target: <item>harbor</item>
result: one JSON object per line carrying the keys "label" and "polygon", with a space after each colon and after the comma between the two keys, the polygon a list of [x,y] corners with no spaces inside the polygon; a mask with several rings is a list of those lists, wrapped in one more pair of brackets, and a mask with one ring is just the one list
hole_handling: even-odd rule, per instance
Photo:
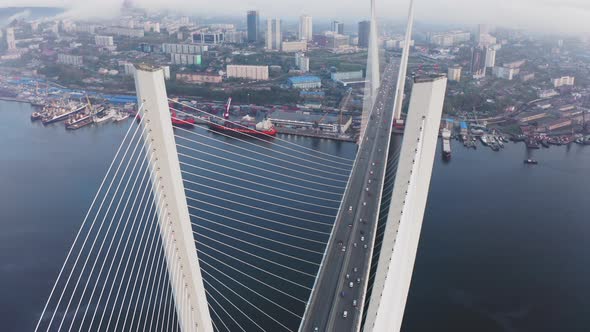
{"label": "harbor", "polygon": [[[521,126],[519,129],[521,133],[517,134],[502,131],[502,127],[494,126],[488,127],[485,122],[481,124],[477,122],[469,123],[452,119],[444,119],[441,123],[440,135],[443,143],[442,158],[448,161],[451,157],[451,146],[450,141],[454,140],[461,144],[468,149],[477,149],[478,147],[488,148],[496,152],[500,151],[506,147],[510,142],[515,143],[523,143],[527,150],[531,150],[546,149],[552,146],[568,146],[574,144],[585,146],[590,146],[590,131],[586,122],[582,122],[579,126],[569,128],[569,130],[550,133],[544,132],[540,132],[531,126]],[[527,164],[536,164],[536,161],[532,160]]]}
{"label": "harbor", "polygon": [[[435,159],[429,204],[424,221],[420,261],[415,270],[415,292],[410,293],[407,320],[418,329],[424,325],[423,310],[434,310],[436,322],[444,322],[447,317],[471,308],[465,309],[464,298],[475,300],[468,305],[479,307],[513,305],[515,293],[523,306],[562,301],[565,305],[556,307],[556,314],[565,317],[577,317],[577,322],[564,319],[568,332],[577,323],[584,324],[583,311],[586,296],[590,295],[588,282],[572,273],[546,274],[547,267],[565,266],[570,271],[589,266],[584,256],[571,256],[571,251],[584,252],[587,245],[587,217],[590,213],[590,206],[584,203],[590,181],[585,165],[590,164],[590,149],[576,144],[527,151],[523,143],[508,143],[499,153],[482,147],[479,140],[477,150],[463,148],[460,141],[451,139],[453,161],[446,163],[440,158]],[[88,204],[105,173],[116,146],[121,141],[129,122],[123,125],[87,126],[79,130],[65,131],[60,123],[44,127],[40,121],[30,122],[29,115],[33,110],[28,104],[0,102],[0,122],[4,152],[14,161],[0,163],[4,176],[0,183],[16,185],[4,186],[3,199],[0,204],[6,218],[5,245],[18,255],[8,262],[38,262],[40,253],[26,249],[28,241],[44,244],[43,265],[31,265],[30,270],[14,269],[0,275],[7,289],[1,305],[5,313],[16,318],[6,322],[5,329],[9,331],[33,330],[29,317],[35,316],[46,301],[47,293],[41,284],[31,281],[31,275],[48,281],[57,275],[67,250]],[[279,136],[290,141],[343,157],[354,158],[354,144],[323,140]],[[565,294],[529,290],[529,279],[518,277],[529,273],[542,279],[542,290],[567,289]],[[475,323],[464,327],[475,331],[486,323],[495,328],[495,314],[473,315]],[[546,244],[554,241],[556,220],[562,226],[561,236],[572,250],[558,250]],[[541,330],[539,320],[550,325],[550,320],[530,314],[518,321],[531,330]],[[487,278],[501,281],[501,291],[490,289],[481,282]],[[504,264],[516,272],[512,275],[496,268]],[[31,209],[29,205],[13,203],[27,201],[36,203],[39,209]],[[524,159],[537,159],[538,165],[523,165]],[[534,247],[529,250],[521,250],[525,239]],[[201,134],[208,134],[205,128],[197,125],[194,130]],[[469,202],[464,209],[455,209],[457,202]],[[436,330],[436,326],[428,325],[424,330]],[[581,210],[571,210],[570,206],[581,206]],[[263,141],[253,140],[253,144],[264,145]],[[217,142],[215,146],[224,147],[225,143]],[[23,307],[29,313],[20,315]],[[35,182],[38,186],[22,185]],[[583,297],[571,297],[572,292]],[[550,196],[552,204],[545,204]],[[431,279],[435,273],[441,278]]]}
{"label": "harbor", "polygon": [[[204,100],[179,97],[177,105],[171,105],[171,118],[174,125],[181,127],[191,127],[195,125],[203,125],[214,130],[222,127],[211,126],[217,116],[225,115],[240,119],[247,117],[259,119],[269,117],[266,127],[271,125],[277,133],[330,140],[351,142],[356,141],[357,131],[360,126],[360,118],[341,111],[309,109],[298,106],[276,105],[235,105],[231,103],[231,98],[227,101]],[[134,116],[137,111],[136,96],[108,94],[100,92],[70,89],[42,79],[15,77],[0,77],[0,100],[28,103],[37,108],[31,115],[32,122],[39,120],[45,125],[63,121],[67,130],[75,130],[90,125],[121,121]],[[186,115],[177,116],[176,110]]]}

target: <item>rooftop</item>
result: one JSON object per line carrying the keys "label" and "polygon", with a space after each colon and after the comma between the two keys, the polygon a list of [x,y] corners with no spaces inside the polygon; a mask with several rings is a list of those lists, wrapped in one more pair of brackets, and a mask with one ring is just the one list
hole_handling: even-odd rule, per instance
{"label": "rooftop", "polygon": [[321,80],[319,77],[315,76],[298,76],[294,77],[290,77],[288,80],[291,84],[306,83],[310,83],[321,82]]}

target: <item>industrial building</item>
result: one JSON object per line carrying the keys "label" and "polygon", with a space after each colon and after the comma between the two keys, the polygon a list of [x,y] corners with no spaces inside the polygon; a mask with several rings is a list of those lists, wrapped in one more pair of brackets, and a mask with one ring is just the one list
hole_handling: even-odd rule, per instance
{"label": "industrial building", "polygon": [[567,119],[563,118],[562,119],[558,119],[550,122],[545,125],[547,131],[551,131],[571,126],[573,122],[571,119]]}
{"label": "industrial building", "polygon": [[515,118],[521,123],[526,123],[542,119],[548,116],[549,115],[548,113],[544,111],[539,111],[541,112],[526,113],[520,114]]}
{"label": "industrial building", "polygon": [[320,88],[321,86],[321,80],[319,77],[315,76],[298,76],[294,77],[289,77],[288,82],[289,87],[297,89],[309,89]]}
{"label": "industrial building", "polygon": [[342,72],[331,73],[331,78],[333,81],[343,85],[343,86],[347,86],[350,84],[361,83],[365,83],[365,79],[363,77],[363,70],[358,70],[360,71]]}
{"label": "industrial building", "polygon": [[272,121],[275,126],[293,129],[315,129],[326,132],[335,133],[345,133],[350,127],[352,123],[352,117],[336,114],[316,114],[308,112],[293,112],[275,111],[272,115]]}

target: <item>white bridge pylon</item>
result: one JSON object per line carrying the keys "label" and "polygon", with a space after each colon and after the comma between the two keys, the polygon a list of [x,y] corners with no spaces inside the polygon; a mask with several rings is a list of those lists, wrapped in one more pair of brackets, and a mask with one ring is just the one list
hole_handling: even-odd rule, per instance
{"label": "white bridge pylon", "polygon": [[[154,156],[152,181],[153,191],[161,193],[167,213],[158,215],[158,220],[162,242],[165,249],[165,255],[169,276],[178,275],[178,277],[170,278],[176,310],[180,326],[182,331],[197,331],[212,332],[213,328],[208,306],[192,230],[191,224],[174,136],[165,86],[163,70],[157,67],[142,64],[136,66],[135,80],[138,102],[144,105],[144,110],[142,123],[145,127],[144,139],[150,140],[151,145],[149,153]],[[164,229],[169,229],[170,236],[165,236]],[[155,187],[158,182],[159,189]],[[180,273],[174,272],[180,269]]]}

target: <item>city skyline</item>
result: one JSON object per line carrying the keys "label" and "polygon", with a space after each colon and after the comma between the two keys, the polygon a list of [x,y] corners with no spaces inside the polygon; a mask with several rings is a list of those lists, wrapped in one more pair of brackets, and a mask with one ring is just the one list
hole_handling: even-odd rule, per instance
{"label": "city skyline", "polygon": [[[482,23],[528,29],[541,32],[574,34],[578,35],[586,31],[590,31],[590,3],[578,0],[561,1],[553,0],[536,1],[530,0],[473,2],[465,0],[452,0],[442,3],[431,0],[424,0],[416,3],[416,21],[440,24],[473,24]],[[239,16],[248,10],[259,10],[262,17],[280,17],[285,20],[296,19],[304,13],[318,19],[361,20],[369,16],[365,1],[353,2],[345,7],[337,6],[335,2],[322,2],[285,0],[281,6],[274,6],[269,0],[246,1],[226,0],[224,7],[199,5],[187,0],[136,0],[133,5],[150,10],[157,10],[182,8],[187,14],[201,14],[205,11],[210,15],[220,15]],[[77,17],[100,17],[117,15],[119,6],[124,0],[105,0],[96,5],[79,0],[5,0],[3,6],[55,6],[67,8],[71,14]],[[392,3],[377,0],[377,5],[380,19],[387,18],[392,20],[403,19],[409,1],[404,0]],[[284,12],[282,8],[298,8],[299,12]]]}

